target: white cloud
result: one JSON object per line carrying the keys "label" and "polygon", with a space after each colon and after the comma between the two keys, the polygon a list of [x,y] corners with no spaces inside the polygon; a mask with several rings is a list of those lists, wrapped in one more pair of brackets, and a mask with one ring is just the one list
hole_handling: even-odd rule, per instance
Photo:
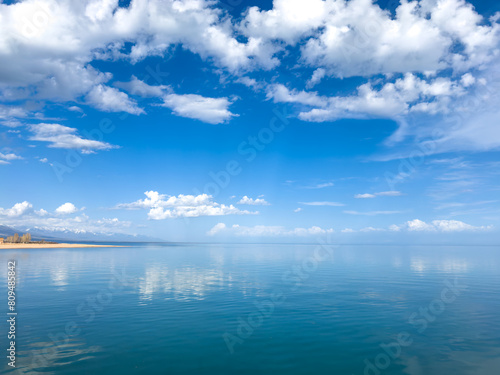
{"label": "white cloud", "polygon": [[48,159],[46,158],[42,158],[38,160],[43,163],[47,163],[48,161]]}
{"label": "white cloud", "polygon": [[55,211],[57,214],[61,214],[65,215],[68,214],[72,214],[78,212],[78,210],[75,205],[69,202],[67,202],[58,207]]}
{"label": "white cloud", "polygon": [[69,109],[67,110],[74,112],[84,113],[83,109],[77,106],[71,106],[67,108]]}
{"label": "white cloud", "polygon": [[261,89],[263,85],[263,84],[252,78],[245,76],[244,76],[235,80],[235,82],[240,83],[255,90]]}
{"label": "white cloud", "polygon": [[475,11],[471,5],[462,0],[419,1],[403,2],[397,7],[394,16],[370,0],[343,1],[339,0],[311,0],[306,2],[299,0],[274,0],[272,9],[265,11],[254,7],[250,8],[240,27],[244,35],[261,40],[260,47],[268,46],[272,54],[282,50],[288,45],[293,46],[301,42],[302,61],[316,70],[308,86],[314,85],[324,72],[339,77],[376,75],[381,73],[432,72],[450,68],[458,72],[473,67],[481,67],[495,55],[499,28],[498,24],[485,22]]}
{"label": "white cloud", "polygon": [[398,78],[391,82],[380,85],[379,81],[364,83],[358,87],[355,94],[343,96],[322,96],[315,92],[299,91],[294,89],[290,90],[282,84],[275,84],[270,86],[267,91],[267,96],[277,103],[293,103],[312,108],[299,113],[299,118],[305,121],[321,122],[332,121],[342,118],[364,118],[371,117],[397,119],[402,116],[412,113],[424,113],[428,114],[449,113],[449,103],[452,98],[458,98],[465,95],[465,88],[459,80],[453,80],[443,77],[428,79],[419,78],[414,73],[406,73],[402,78]]}
{"label": "white cloud", "polygon": [[44,210],[45,209],[41,209],[39,210],[35,210],[35,214],[39,216],[47,216],[49,215],[48,211]]}
{"label": "white cloud", "polygon": [[302,208],[298,207],[300,208],[297,208],[293,211],[296,213],[303,211],[302,210]]}
{"label": "white cloud", "polygon": [[213,216],[219,216],[235,214],[255,214],[259,212],[252,212],[245,210],[240,210],[232,205],[227,206],[223,204],[219,204],[213,203],[214,204],[192,207],[183,206],[172,209],[166,209],[159,207],[151,208],[148,214],[148,217],[153,220],[161,220],[169,218],[186,217]]}
{"label": "white cloud", "polygon": [[367,193],[363,194],[357,194],[353,197],[355,198],[360,199],[367,199],[374,198],[378,196],[400,196],[403,194],[399,191],[386,191],[384,192],[379,192],[371,194]]}
{"label": "white cloud", "polygon": [[492,226],[481,226],[479,227],[468,224],[461,221],[453,220],[435,220],[429,224],[425,222],[418,219],[406,222],[404,227],[409,231],[415,231],[438,232],[452,232],[475,231],[480,231],[489,230],[493,228]]}
{"label": "white cloud", "polygon": [[186,217],[213,216],[219,216],[235,214],[239,215],[250,214],[258,214],[258,212],[253,212],[245,210],[241,210],[231,205],[225,205],[214,202],[212,196],[205,194],[197,195],[199,196],[189,195],[169,196],[153,191],[148,191],[144,193],[147,198],[131,203],[118,204],[115,209],[149,209],[148,218],[154,220],[161,220],[169,218]]}
{"label": "white cloud", "polygon": [[338,207],[345,206],[345,204],[340,203],[336,202],[324,201],[319,201],[317,202],[299,202],[299,204],[311,206],[329,206]]}
{"label": "white cloud", "polygon": [[350,228],[346,228],[340,231],[343,233],[353,233],[356,231]]}
{"label": "white cloud", "polygon": [[125,112],[136,115],[143,114],[145,113],[143,109],[139,108],[134,100],[130,99],[127,94],[118,90],[118,89],[109,87],[101,84],[96,86],[87,94],[86,99],[87,103],[102,111],[109,112]]}
{"label": "white cloud", "polygon": [[308,189],[320,189],[334,186],[334,183],[330,182],[326,182],[328,183],[321,183],[314,185],[310,186],[306,186],[303,188]]}
{"label": "white cloud", "polygon": [[312,76],[308,82],[307,81],[306,88],[308,88],[309,89],[313,87],[317,84],[324,78],[326,74],[326,70],[322,68],[319,68],[314,71]]}
{"label": "white cloud", "polygon": [[353,197],[359,199],[366,199],[373,198],[377,197],[373,194],[366,193],[364,194],[357,194]]}
{"label": "white cloud", "polygon": [[0,152],[0,164],[10,164],[9,162],[13,160],[21,160],[24,159],[20,156],[13,153],[11,153],[5,154]]}
{"label": "white cloud", "polygon": [[227,98],[211,98],[193,94],[180,95],[174,94],[169,94],[164,97],[164,103],[161,105],[171,109],[178,116],[195,119],[212,124],[219,124],[229,120],[236,115],[230,112],[228,108],[232,102]]}
{"label": "white cloud", "polygon": [[273,226],[257,225],[252,227],[242,226],[236,224],[229,227],[223,223],[219,223],[206,233],[211,236],[222,234],[249,237],[301,237],[319,235],[334,233],[334,229],[325,229],[315,226],[308,228],[296,228],[289,230],[282,226]]}
{"label": "white cloud", "polygon": [[53,216],[46,214],[40,215],[37,210],[34,215],[25,215],[20,218],[10,218],[4,224],[17,228],[22,228],[26,230],[41,230],[53,232],[55,237],[60,232],[71,232],[75,234],[86,234],[84,233],[103,235],[110,235],[115,233],[132,234],[129,228],[133,225],[128,221],[122,221],[116,218],[112,218],[92,219],[84,214],[72,217],[66,216]]}
{"label": "white cloud", "polygon": [[[427,232],[440,233],[461,232],[484,231],[492,230],[494,226],[474,226],[460,221],[452,220],[434,220],[430,224],[418,219],[414,219],[401,225],[392,224],[386,229],[369,226],[361,229],[358,231],[367,233],[372,232],[391,232],[395,233],[400,232]],[[350,228],[346,228],[340,232],[345,233],[353,233],[357,231]]]}
{"label": "white cloud", "polygon": [[[0,4],[0,51],[3,61],[0,77],[4,91],[4,96],[14,99],[33,97],[56,100],[72,100],[89,92],[95,85],[104,83],[111,78],[111,74],[98,72],[89,63],[95,59],[111,60],[125,58],[135,62],[152,55],[162,55],[175,45],[180,45],[205,59],[212,59],[218,65],[235,72],[250,65],[266,65],[270,67],[275,64],[258,39],[250,38],[246,44],[236,39],[231,21],[223,17],[223,12],[215,7],[213,1],[195,0],[165,1],[157,0],[132,1],[129,7],[120,7],[117,0],[84,0],[76,2],[27,0],[10,4]],[[123,108],[132,113],[140,112],[135,106]],[[124,52],[125,41],[131,44],[130,52]],[[106,110],[118,110],[107,105]]]}
{"label": "white cloud", "polygon": [[118,147],[105,142],[87,139],[80,137],[77,133],[77,129],[57,124],[52,124],[42,123],[35,125],[31,125],[30,128],[34,135],[29,138],[30,140],[46,142],[50,143],[48,147],[68,149],[77,149],[84,153],[93,153],[97,150],[107,150]]}
{"label": "white cloud", "polygon": [[375,193],[375,195],[380,196],[399,196],[404,195],[399,191],[383,191],[385,192],[381,192]]}
{"label": "white cloud", "polygon": [[8,209],[0,208],[0,215],[10,217],[19,217],[31,212],[32,208],[33,208],[32,204],[26,201],[24,201],[20,203],[16,203],[13,207]]}
{"label": "white cloud", "polygon": [[213,236],[222,231],[226,230],[227,227],[226,226],[224,223],[218,223],[211,229],[206,233],[210,236]]}
{"label": "white cloud", "polygon": [[12,208],[6,209],[0,208],[0,216],[3,216],[2,224],[27,230],[36,229],[51,231],[55,233],[60,232],[86,233],[103,234],[123,233],[127,234],[131,234],[129,229],[131,222],[125,221],[121,221],[116,218],[104,218],[96,220],[91,219],[85,214],[72,217],[63,214],[66,213],[77,212],[76,207],[70,203],[66,203],[60,207],[52,214],[43,209],[37,210],[33,210],[33,205],[26,201],[15,204]]}
{"label": "white cloud", "polygon": [[152,86],[143,81],[139,80],[134,74],[131,78],[131,81],[127,82],[115,82],[114,86],[122,89],[128,92],[133,95],[136,95],[144,97],[162,97],[166,91],[171,91],[170,87],[166,85],[158,85]]}
{"label": "white cloud", "polygon": [[386,230],[382,228],[366,227],[361,229],[360,228],[360,232],[379,232],[384,231]]}
{"label": "white cloud", "polygon": [[401,231],[401,227],[400,227],[397,225],[391,225],[390,227],[389,225],[389,230],[394,232],[398,232]]}
{"label": "white cloud", "polygon": [[[256,88],[258,82],[245,76],[250,70],[274,68],[282,62],[303,68],[307,90],[329,77],[343,78],[352,76],[377,77],[361,84],[352,94],[340,94],[333,90],[321,94],[294,89],[275,84],[268,89],[268,96],[278,102],[298,103],[300,107],[299,118],[305,121],[331,121],[341,118],[389,118],[400,122],[399,137],[412,136],[424,143],[436,126],[445,129],[444,136],[435,142],[437,152],[456,150],[488,150],[500,147],[497,124],[499,99],[494,90],[485,97],[475,91],[481,86],[491,87],[491,72],[498,69],[500,25],[496,16],[487,21],[476,12],[473,6],[464,0],[427,0],[403,2],[391,13],[370,0],[276,0],[268,11],[251,6],[241,19],[233,18],[210,0],[154,0],[132,1],[128,7],[121,6],[117,0],[87,0],[68,2],[56,0],[27,0],[10,4],[0,3],[0,54],[3,63],[0,75],[0,100],[16,104],[19,100],[73,102],[90,104],[103,111],[123,111],[134,114],[145,112],[127,94],[109,86],[114,76],[91,66],[95,60],[116,61],[120,59],[135,63],[149,56],[165,56],[178,45],[227,71],[243,83]],[[215,124],[227,121],[235,115],[229,111],[230,99],[168,93],[161,74],[152,86],[133,77],[130,82],[115,83],[132,94],[150,97],[164,95],[164,105],[178,115]],[[453,129],[445,127],[439,119],[431,126],[413,125],[401,126],[409,115],[449,115],[455,113],[465,115],[462,125]],[[15,105],[0,105],[0,118],[2,125],[19,126],[17,119],[35,115],[32,110]],[[470,107],[471,101],[488,102],[486,110]]]}
{"label": "white cloud", "polygon": [[374,216],[379,215],[384,215],[399,214],[403,212],[399,211],[377,211],[361,212],[349,210],[345,211],[343,211],[344,213],[354,215]]}
{"label": "white cloud", "polygon": [[237,204],[248,205],[271,205],[265,199],[261,198],[255,198],[257,199],[250,198],[247,196],[243,196],[237,203]]}

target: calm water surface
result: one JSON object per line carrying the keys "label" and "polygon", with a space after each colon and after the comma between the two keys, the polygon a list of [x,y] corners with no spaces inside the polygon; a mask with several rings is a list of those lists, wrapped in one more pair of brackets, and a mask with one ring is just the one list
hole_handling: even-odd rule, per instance
{"label": "calm water surface", "polygon": [[[119,248],[30,250],[13,253],[4,250],[0,256],[2,280],[6,283],[8,259],[17,260],[17,370],[11,370],[4,355],[0,368],[2,373],[35,374],[362,374],[500,374],[500,249],[492,247],[384,247],[362,246],[319,247],[315,245],[145,245]],[[0,340],[4,354],[7,348],[7,324],[3,318]],[[4,315],[7,311],[7,295],[3,294]]]}

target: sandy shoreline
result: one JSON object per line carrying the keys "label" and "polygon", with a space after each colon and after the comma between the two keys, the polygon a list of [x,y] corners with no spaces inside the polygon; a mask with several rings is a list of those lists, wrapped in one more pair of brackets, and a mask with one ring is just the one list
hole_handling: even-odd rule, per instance
{"label": "sandy shoreline", "polygon": [[76,244],[72,243],[70,244],[66,243],[48,244],[24,244],[20,243],[18,244],[4,243],[0,245],[0,249],[18,249],[41,248],[80,248],[103,247],[121,247],[114,245],[104,245],[82,244]]}

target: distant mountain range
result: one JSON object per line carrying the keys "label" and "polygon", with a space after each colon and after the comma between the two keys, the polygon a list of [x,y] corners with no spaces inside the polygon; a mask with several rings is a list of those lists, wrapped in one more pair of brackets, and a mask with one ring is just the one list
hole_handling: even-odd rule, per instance
{"label": "distant mountain range", "polygon": [[163,240],[147,236],[139,235],[132,235],[117,233],[99,233],[83,231],[76,231],[55,229],[41,228],[36,227],[28,228],[14,228],[0,224],[0,237],[13,236],[16,232],[20,235],[26,233],[30,233],[33,240],[41,240],[41,239],[53,241],[84,241],[107,242],[164,242]]}

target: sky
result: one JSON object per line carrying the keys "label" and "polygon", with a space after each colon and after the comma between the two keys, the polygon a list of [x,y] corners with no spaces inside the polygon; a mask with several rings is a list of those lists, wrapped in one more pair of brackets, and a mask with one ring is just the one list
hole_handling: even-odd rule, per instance
{"label": "sky", "polygon": [[500,105],[500,6],[494,1],[430,0],[411,1],[329,0],[278,0],[270,1],[216,0],[85,0],[79,1],[32,0],[0,2],[0,224],[26,229],[35,228],[58,231],[141,234],[168,241],[233,242],[312,242],[322,235],[340,242],[468,241],[498,244],[500,237],[500,156]]}

